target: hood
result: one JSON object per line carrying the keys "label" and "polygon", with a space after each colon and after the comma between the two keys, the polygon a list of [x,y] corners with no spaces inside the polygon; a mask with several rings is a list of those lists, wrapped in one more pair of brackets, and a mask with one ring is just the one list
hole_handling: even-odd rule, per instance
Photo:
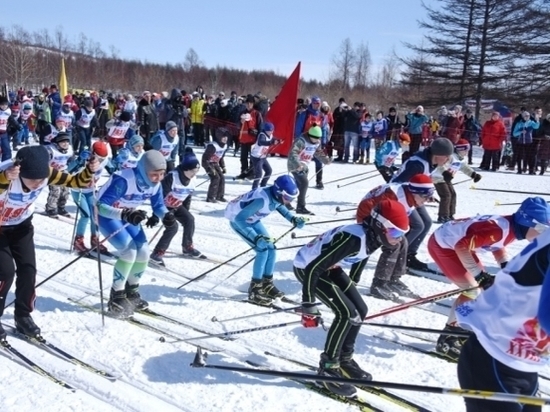
{"label": "hood", "polygon": [[172,100],[176,100],[178,98],[182,98],[182,94],[180,90],[181,89],[173,88],[171,91],[170,95],[170,99]]}

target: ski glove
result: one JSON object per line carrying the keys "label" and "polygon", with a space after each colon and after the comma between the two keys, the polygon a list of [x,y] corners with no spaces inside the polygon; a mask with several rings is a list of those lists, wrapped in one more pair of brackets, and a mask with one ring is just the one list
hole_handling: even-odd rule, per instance
{"label": "ski glove", "polygon": [[484,290],[486,290],[493,285],[495,276],[492,275],[485,271],[482,271],[479,275],[475,277],[475,279],[478,283],[479,286]]}
{"label": "ski glove", "polygon": [[443,172],[442,175],[445,182],[451,182],[454,177],[452,173],[449,171],[447,170]]}
{"label": "ski glove", "polygon": [[155,215],[154,214],[150,217],[149,217],[146,223],[146,227],[151,228],[152,228],[158,224],[159,222],[159,218]]}
{"label": "ski glove", "polygon": [[210,169],[207,174],[212,178],[216,177],[217,175],[216,171],[214,169]]}
{"label": "ski glove", "polygon": [[270,238],[262,235],[258,235],[255,239],[255,244],[257,249],[261,250],[274,249],[274,247],[273,240]]}
{"label": "ski glove", "polygon": [[121,218],[122,220],[135,226],[139,225],[143,220],[147,218],[147,214],[146,212],[142,210],[130,209],[123,209],[121,214]]}
{"label": "ski glove", "polygon": [[176,219],[173,213],[171,212],[167,212],[169,213],[166,213],[162,221],[163,225],[166,227],[170,227],[176,224]]}
{"label": "ski glove", "polygon": [[301,322],[303,327],[308,328],[318,327],[322,320],[321,315],[319,311],[316,306],[312,303],[307,303],[303,302],[301,306],[301,311],[302,315]]}
{"label": "ski glove", "polygon": [[309,220],[308,218],[300,216],[301,217],[295,216],[293,216],[291,220],[291,222],[295,228],[302,229]]}
{"label": "ski glove", "polygon": [[503,269],[507,266],[508,262],[507,261],[500,264],[501,269]]}
{"label": "ski glove", "polygon": [[482,176],[482,175],[479,174],[474,172],[471,176],[474,182],[475,183],[479,182],[481,180]]}
{"label": "ski glove", "polygon": [[248,133],[253,136],[257,136],[258,132],[258,130],[256,129],[250,128],[252,129],[248,129]]}
{"label": "ski glove", "polygon": [[80,152],[79,157],[80,159],[85,161],[91,158],[91,152],[88,150],[82,150],[84,151]]}
{"label": "ski glove", "polygon": [[225,174],[227,173],[227,171],[225,167],[223,168],[222,169],[222,173]]}

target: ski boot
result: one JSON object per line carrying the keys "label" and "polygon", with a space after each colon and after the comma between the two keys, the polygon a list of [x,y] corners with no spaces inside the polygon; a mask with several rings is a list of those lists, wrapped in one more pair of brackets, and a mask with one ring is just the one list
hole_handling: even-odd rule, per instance
{"label": "ski boot", "polygon": [[405,297],[415,299],[419,299],[419,296],[410,290],[408,286],[399,279],[392,279],[389,283],[389,288],[395,292],[398,296]]}
{"label": "ski boot", "polygon": [[269,298],[274,299],[280,298],[284,296],[284,293],[281,291],[274,285],[273,280],[273,276],[269,276],[268,278],[267,276],[263,278],[263,290],[264,292]]}
{"label": "ski boot", "polygon": [[263,306],[271,306],[273,298],[271,298],[265,293],[263,280],[257,280],[253,279],[250,284],[248,291],[248,297],[249,301],[255,304]]}
{"label": "ski boot", "polygon": [[[440,335],[437,341],[436,346],[436,352],[441,354],[454,361],[458,361],[462,347],[466,341],[467,338],[450,335]],[[443,331],[462,332],[467,332],[463,328],[455,326],[446,325]]]}
{"label": "ski boot", "polygon": [[[317,374],[323,376],[328,376],[340,378],[346,377],[341,373],[340,363],[335,359],[331,359],[324,353],[322,353]],[[344,383],[322,382],[317,380],[316,385],[324,388],[337,395],[349,398],[355,398],[357,395],[357,389],[352,385]]]}
{"label": "ski boot", "polygon": [[112,316],[116,318],[127,318],[133,315],[133,306],[127,298],[126,290],[116,291],[112,289],[111,290],[110,298],[108,302],[108,309]]}
{"label": "ski boot", "polygon": [[71,218],[71,214],[63,207],[58,207],[57,212],[57,214],[67,218]]}
{"label": "ski boot", "polygon": [[386,300],[395,301],[398,297],[397,293],[390,287],[389,281],[384,280],[376,278],[374,278],[370,288],[370,294],[374,297]]}
{"label": "ski boot", "polygon": [[372,375],[361,368],[353,358],[353,353],[349,354],[342,354],[340,358],[340,370],[343,376],[352,379],[372,380]]}
{"label": "ski boot", "polygon": [[194,248],[192,244],[190,244],[190,245],[182,247],[182,252],[183,256],[190,258],[201,259],[206,259],[206,255],[205,257],[201,252]]}
{"label": "ski boot", "polygon": [[0,325],[0,342],[6,340],[7,336],[7,334],[3,328],[1,324]]}
{"label": "ski boot", "polygon": [[429,268],[427,264],[418,260],[416,257],[416,253],[412,253],[414,254],[409,254],[407,257],[407,267],[411,269],[416,270],[428,272]]}
{"label": "ski boot", "polygon": [[313,215],[315,214],[304,207],[298,207],[297,206],[295,214],[309,215]]}
{"label": "ski boot", "polygon": [[165,251],[163,250],[154,250],[151,254],[149,260],[154,264],[165,267],[165,264],[163,260],[163,255],[164,257]]}
{"label": "ski boot", "polygon": [[73,244],[73,249],[78,253],[86,253],[89,251],[88,250],[84,243],[84,236],[80,235],[76,235]]}
{"label": "ski boot", "polygon": [[41,331],[39,327],[35,324],[31,316],[20,316],[14,315],[14,319],[16,330],[20,333],[30,337],[34,338],[40,335]]}
{"label": "ski boot", "polygon": [[107,247],[102,244],[99,241],[99,239],[97,235],[91,235],[90,241],[92,249],[93,248],[98,247],[100,255],[101,254],[105,254],[105,255],[109,253]]}
{"label": "ski boot", "polygon": [[126,297],[132,306],[134,310],[142,310],[147,309],[149,305],[148,302],[143,299],[138,291],[139,287],[139,284],[131,285],[126,281],[125,289],[126,293]]}

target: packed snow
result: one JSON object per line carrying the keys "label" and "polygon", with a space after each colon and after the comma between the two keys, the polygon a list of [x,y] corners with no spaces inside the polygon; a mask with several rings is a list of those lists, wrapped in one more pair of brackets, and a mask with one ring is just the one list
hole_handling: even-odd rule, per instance
{"label": "packed snow", "polygon": [[[120,376],[116,383],[106,380],[14,337],[8,337],[13,346],[45,369],[77,388],[74,394],[4,356],[0,356],[0,410],[5,412],[31,410],[52,411],[246,411],[356,411],[357,407],[336,401],[306,389],[299,383],[279,378],[190,367],[196,347],[166,335],[164,344],[158,340],[160,335],[106,316],[104,327],[100,315],[72,302],[69,298],[100,308],[98,266],[95,260],[83,258],[38,288],[34,318],[46,339],[87,362]],[[175,273],[192,278],[212,268],[216,264],[181,258],[181,231],[173,241],[164,262],[174,273],[149,267],[143,278],[140,291],[153,310],[215,333],[299,320],[294,313],[278,313],[231,322],[212,322],[214,316],[220,320],[269,310],[227,298],[243,299],[251,277],[251,264],[225,279],[254,255],[250,252],[208,274],[205,278],[178,289],[187,280]],[[383,335],[430,349],[434,345],[391,329],[364,326],[357,341],[355,359],[378,380],[444,387],[459,387],[456,375],[456,365],[376,338]],[[247,367],[247,360],[269,365],[274,369],[307,372],[304,368],[264,353],[268,351],[316,365],[327,334],[322,328],[306,329],[299,325],[239,335],[232,341],[210,338],[201,341],[209,355],[207,363]],[[311,221],[329,220],[353,216],[353,212],[336,213],[335,208],[353,208],[367,191],[384,182],[380,176],[341,188],[336,187],[354,179],[328,184],[332,180],[375,169],[373,165],[332,164],[324,172],[325,190],[308,189],[307,207],[315,213]],[[197,189],[190,208],[196,219],[195,247],[209,257],[225,261],[249,248],[230,228],[223,215],[225,204],[205,203],[207,183]],[[72,225],[37,214],[34,219],[39,282],[76,257],[69,252]],[[456,186],[458,197],[457,218],[485,214],[511,214],[518,206],[500,206],[495,203],[521,202],[527,195],[472,190],[472,180]],[[498,173],[482,172],[483,178],[475,187],[542,192],[547,192],[549,176],[518,175],[502,170]],[[431,304],[432,312],[414,308],[377,318],[377,322],[436,328],[442,328],[446,321],[445,308]],[[301,301],[301,287],[292,273],[292,262],[297,248],[278,251],[275,282],[292,300]],[[461,397],[406,391],[392,391],[432,411],[464,411]],[[405,275],[403,281],[423,297],[455,288],[450,283]],[[227,153],[226,198],[231,199],[249,190],[251,184],[234,182],[231,177],[239,172],[239,158]],[[202,335],[189,329],[163,321],[136,315],[140,319],[167,331],[177,338],[184,339]],[[291,227],[277,212],[263,220],[274,237],[278,237]],[[343,223],[314,224],[295,231],[297,235],[315,235]],[[373,405],[385,411],[402,411],[401,407],[372,395],[361,395]],[[378,251],[370,259],[359,286],[363,292],[370,284],[378,256]],[[365,296],[370,315],[396,304]],[[108,297],[113,267],[102,262],[103,295]],[[276,174],[286,172],[286,159],[275,157],[269,160]],[[480,256],[489,272],[497,272],[497,266],[489,252]],[[308,239],[292,239],[289,234],[278,243],[279,247],[303,244]],[[48,194],[46,189],[36,204],[36,212],[42,211]],[[518,253],[527,242],[523,241],[509,246],[510,255]],[[13,324],[11,305],[2,319],[4,323]],[[550,382],[541,380],[543,395],[550,396]],[[424,244],[419,253],[420,260],[431,261]],[[329,324],[333,316],[326,308],[322,309],[325,322]],[[429,205],[430,216],[437,220],[437,208]],[[475,165],[479,165],[481,153],[475,148]],[[149,239],[159,229],[145,229]],[[70,202],[68,209],[73,215],[77,208]],[[468,178],[457,174],[455,183]],[[207,178],[201,171],[197,184]],[[438,339],[433,335],[420,334],[423,338]],[[433,224],[432,231],[440,225]]]}

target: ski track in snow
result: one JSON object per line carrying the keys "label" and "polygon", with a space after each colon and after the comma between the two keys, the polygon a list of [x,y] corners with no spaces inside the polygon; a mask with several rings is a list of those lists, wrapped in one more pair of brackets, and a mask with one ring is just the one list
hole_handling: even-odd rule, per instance
{"label": "ski track in snow", "polygon": [[[291,381],[256,375],[190,368],[196,347],[186,343],[160,343],[158,334],[106,317],[102,328],[101,316],[70,302],[69,297],[100,307],[97,261],[83,258],[39,288],[34,317],[47,340],[85,361],[121,377],[115,382],[110,382],[16,338],[8,338],[13,346],[41,366],[78,389],[71,393],[4,356],[0,356],[0,410],[8,412],[40,408],[44,411],[215,411],[219,410],[244,411],[296,411],[305,409],[320,411],[358,411],[355,406],[346,405],[314,393]],[[180,290],[175,289],[186,279],[173,273],[149,267],[142,280],[141,293],[155,311],[214,333],[298,320],[294,314],[275,314],[226,323],[211,322],[213,316],[223,319],[266,311],[262,308],[227,299],[232,296],[242,296],[250,281],[251,263],[218,286],[227,276],[254,255],[250,252]],[[457,388],[456,365],[379,339],[376,335],[397,338],[403,342],[415,342],[429,349],[434,345],[390,329],[364,326],[357,341],[355,359],[378,380]],[[234,342],[211,338],[204,341],[204,347],[224,350],[209,355],[208,362],[244,366],[247,359],[270,365],[275,369],[305,371],[297,365],[263,354],[268,351],[316,365],[327,333],[320,328],[312,330],[296,326],[239,335]],[[191,205],[196,225],[194,244],[204,255],[224,261],[249,248],[230,228],[223,216],[224,204],[205,204],[206,184],[198,188]],[[68,252],[72,230],[72,225],[35,214],[34,220],[39,282],[76,257]],[[316,213],[311,222],[353,216],[352,212],[335,213],[336,206],[347,208],[355,206],[365,193],[384,181],[379,176],[362,183],[336,188],[350,180],[328,184],[323,192],[311,187],[308,193],[308,208]],[[478,214],[506,214],[514,212],[518,206],[496,206],[495,202],[520,202],[526,195],[470,190],[471,182],[456,186],[458,197],[457,218]],[[447,308],[430,304],[430,310],[409,309],[372,320],[377,322],[439,328],[444,326]],[[483,178],[476,186],[546,192],[548,177],[482,172]],[[214,263],[180,258],[181,227],[164,261],[168,267],[188,278],[194,277],[213,267]],[[301,288],[291,270],[296,249],[279,251],[275,274],[276,283],[292,299],[299,301]],[[460,397],[391,390],[397,394],[433,411],[464,411],[464,404]],[[425,296],[453,289],[454,285],[414,276],[406,276],[402,279],[418,294]],[[239,158],[228,155],[227,159],[226,198],[230,200],[250,189],[250,183],[236,183],[231,178],[239,169]],[[373,170],[374,166],[333,164],[325,171],[325,181]],[[139,315],[135,317],[183,339],[202,335],[187,328]],[[284,233],[291,225],[279,215],[274,213],[263,220],[274,238]],[[379,251],[370,259],[359,286],[362,293],[370,286]],[[365,395],[368,402],[385,411],[403,411],[400,407],[372,395]],[[307,226],[296,235],[314,235],[348,222]],[[371,315],[396,304],[365,296]],[[113,266],[102,262],[104,297],[108,298]],[[286,171],[286,159],[270,158],[274,173]],[[498,269],[490,252],[479,255],[490,272]],[[277,244],[281,247],[306,243],[308,239],[291,239],[289,234]],[[508,247],[511,256],[519,252],[527,242],[518,242]],[[37,202],[36,211],[41,212],[47,196],[46,189]],[[419,259],[430,262],[425,244],[419,250]],[[326,323],[330,324],[334,316],[321,306]],[[13,307],[9,307],[3,320],[12,323]],[[550,383],[541,379],[541,389],[550,392]],[[476,166],[480,160],[480,150],[476,147],[474,151]],[[437,207],[427,209],[436,220]],[[437,339],[435,335],[417,334],[422,338]],[[68,210],[74,213],[77,208],[69,201]],[[157,231],[145,228],[149,238]],[[455,181],[465,178],[459,174]]]}

